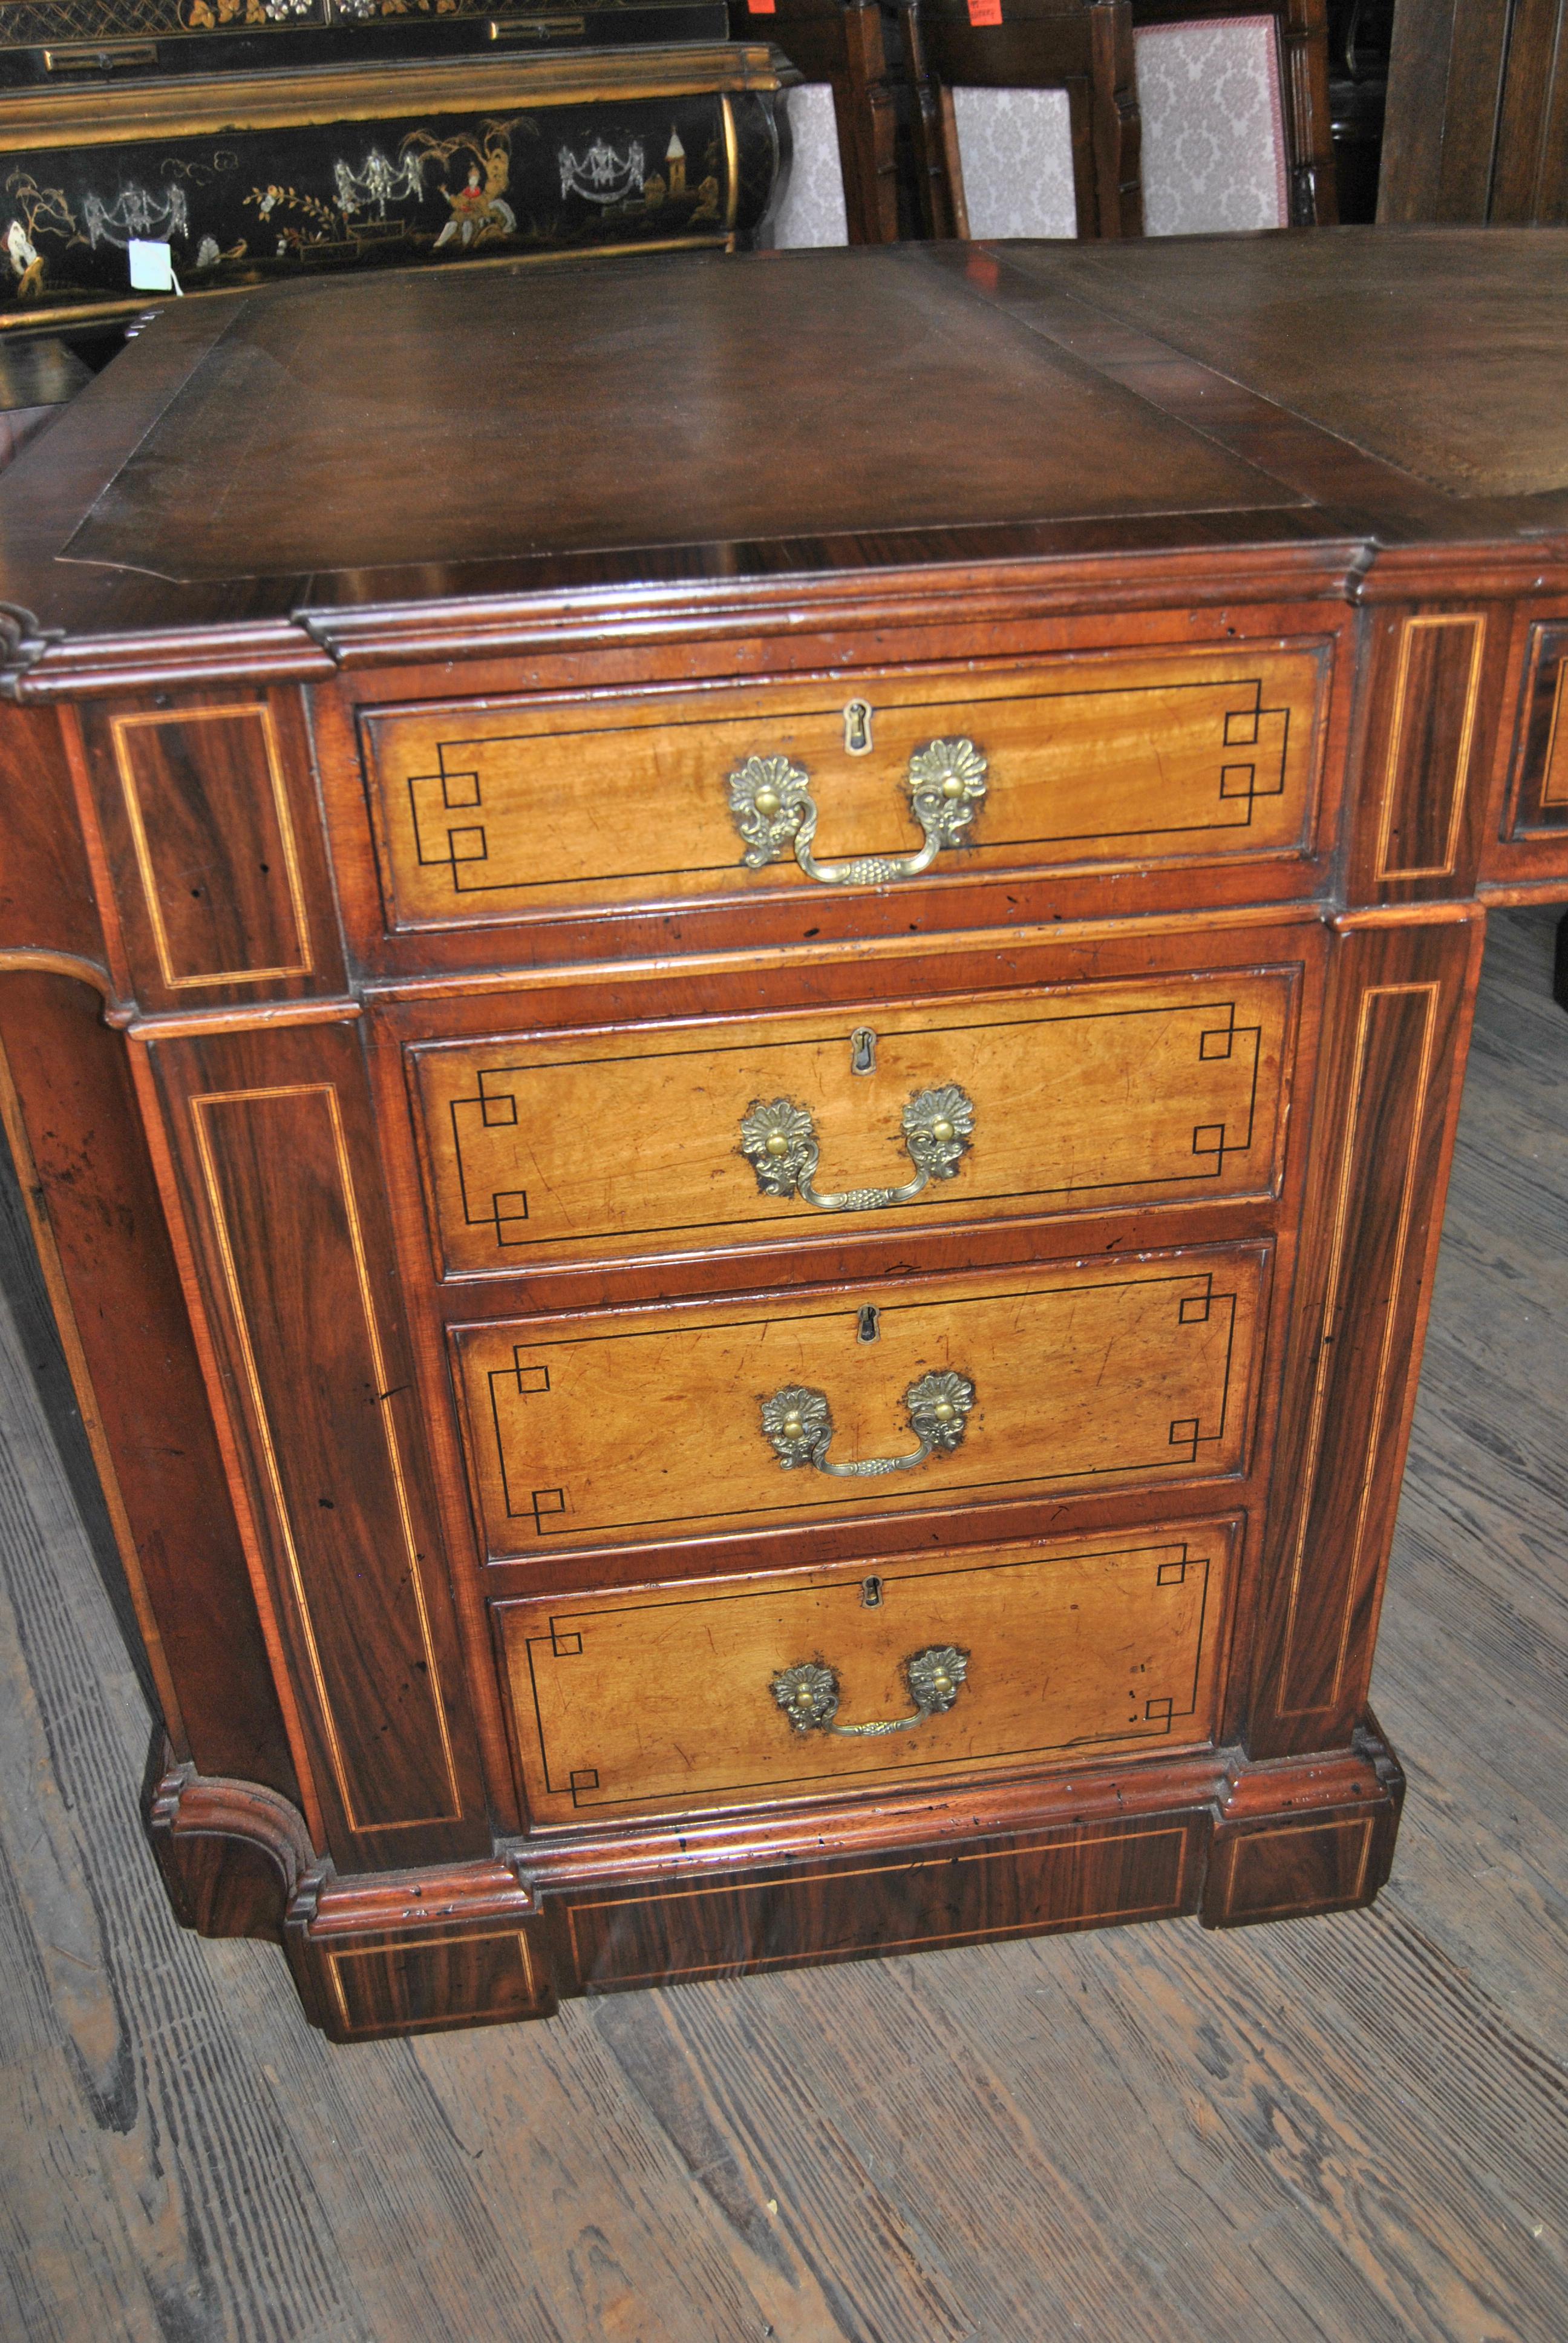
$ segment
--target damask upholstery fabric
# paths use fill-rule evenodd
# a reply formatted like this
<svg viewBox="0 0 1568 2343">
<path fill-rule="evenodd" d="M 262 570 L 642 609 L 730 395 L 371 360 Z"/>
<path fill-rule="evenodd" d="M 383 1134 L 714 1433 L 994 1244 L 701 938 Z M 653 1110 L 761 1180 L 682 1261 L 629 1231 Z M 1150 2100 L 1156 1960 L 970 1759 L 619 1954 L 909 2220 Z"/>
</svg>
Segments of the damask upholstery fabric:
<svg viewBox="0 0 1568 2343">
<path fill-rule="evenodd" d="M 953 87 L 951 93 L 970 234 L 975 238 L 1020 236 L 1074 238 L 1078 232 L 1069 99 L 1065 89 Z"/>
<path fill-rule="evenodd" d="M 1141 116 L 1145 232 L 1153 236 L 1279 227 L 1289 224 L 1288 176 L 1276 19 L 1266 15 L 1218 22 L 1191 22 L 1141 28 L 1135 33 L 1137 84 Z"/>
<path fill-rule="evenodd" d="M 807 84 L 791 88 L 786 96 L 793 156 L 788 187 L 772 221 L 772 241 L 779 247 L 844 246 L 849 241 L 842 168 L 831 87 L 827 84 Z"/>
</svg>

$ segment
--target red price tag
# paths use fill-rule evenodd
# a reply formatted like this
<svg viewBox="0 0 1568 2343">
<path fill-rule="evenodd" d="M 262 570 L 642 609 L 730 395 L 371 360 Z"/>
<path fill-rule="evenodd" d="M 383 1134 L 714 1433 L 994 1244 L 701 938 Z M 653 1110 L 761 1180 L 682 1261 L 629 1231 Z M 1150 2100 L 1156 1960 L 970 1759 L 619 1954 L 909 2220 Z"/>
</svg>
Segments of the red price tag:
<svg viewBox="0 0 1568 2343">
<path fill-rule="evenodd" d="M 1003 20 L 1002 15 L 1001 0 L 968 0 L 968 15 L 971 27 L 978 28 L 1000 25 Z"/>
<path fill-rule="evenodd" d="M 758 15 L 772 15 L 777 13 L 776 0 L 748 0 L 748 9 L 749 14 Z"/>
</svg>

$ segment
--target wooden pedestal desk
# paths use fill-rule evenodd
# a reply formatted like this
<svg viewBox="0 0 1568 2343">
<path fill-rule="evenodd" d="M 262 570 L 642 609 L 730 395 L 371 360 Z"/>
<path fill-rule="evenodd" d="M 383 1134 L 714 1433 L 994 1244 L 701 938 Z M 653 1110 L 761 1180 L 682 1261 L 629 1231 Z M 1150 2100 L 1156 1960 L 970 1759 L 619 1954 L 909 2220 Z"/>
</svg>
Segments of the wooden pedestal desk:
<svg viewBox="0 0 1568 2343">
<path fill-rule="evenodd" d="M 1181 1914 L 1220 1926 L 1367 1904 L 1389 1870 L 1402 1783 L 1366 1700 L 1487 905 L 1568 894 L 1568 235 L 1359 230 L 1158 245 L 937 246 L 576 265 L 268 290 L 169 307 L 0 486 L 0 958 L 5 1114 L 166 1709 L 146 1816 L 176 1910 L 203 1932 L 279 1938 L 311 2018 L 338 2039 L 545 2015 L 561 1995 Z"/>
</svg>

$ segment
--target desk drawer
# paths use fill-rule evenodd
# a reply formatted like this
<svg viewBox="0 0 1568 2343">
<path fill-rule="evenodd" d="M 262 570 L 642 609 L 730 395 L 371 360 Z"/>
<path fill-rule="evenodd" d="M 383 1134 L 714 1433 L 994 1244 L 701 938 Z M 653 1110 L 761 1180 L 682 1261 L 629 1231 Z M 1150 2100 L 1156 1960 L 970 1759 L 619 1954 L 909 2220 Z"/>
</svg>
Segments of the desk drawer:
<svg viewBox="0 0 1568 2343">
<path fill-rule="evenodd" d="M 726 1249 L 875 1222 L 886 1225 L 1273 1192 L 1279 1174 L 1293 972 L 1239 970 L 776 1018 L 416 1045 L 408 1053 L 439 1254 L 446 1274 L 470 1277 L 568 1261 Z"/>
<path fill-rule="evenodd" d="M 361 712 L 361 742 L 377 816 L 389 926 L 400 930 L 620 905 L 654 905 L 827 885 L 860 886 L 904 879 L 914 858 L 933 874 L 1197 860 L 1305 851 L 1311 841 L 1330 650 L 1271 647 L 1139 656 L 1102 654 L 998 673 L 965 669 L 634 697 L 463 701 Z"/>
<path fill-rule="evenodd" d="M 634 1811 L 750 1803 L 832 1788 L 1047 1765 L 1201 1745 L 1212 1738 L 1237 1524 L 1224 1520 L 1082 1540 L 1015 1545 L 622 1593 L 506 1603 L 495 1606 L 525 1790 L 533 1821 L 568 1823 Z"/>
<path fill-rule="evenodd" d="M 742 1302 L 467 1327 L 454 1332 L 480 1511 L 492 1554 L 526 1555 L 581 1542 L 625 1543 L 701 1536 L 775 1523 L 813 1523 L 829 1515 L 1236 1473 L 1245 1455 L 1268 1251 L 1253 1244 L 1106 1265 L 1103 1260 L 852 1287 L 829 1298 L 764 1297 Z"/>
</svg>

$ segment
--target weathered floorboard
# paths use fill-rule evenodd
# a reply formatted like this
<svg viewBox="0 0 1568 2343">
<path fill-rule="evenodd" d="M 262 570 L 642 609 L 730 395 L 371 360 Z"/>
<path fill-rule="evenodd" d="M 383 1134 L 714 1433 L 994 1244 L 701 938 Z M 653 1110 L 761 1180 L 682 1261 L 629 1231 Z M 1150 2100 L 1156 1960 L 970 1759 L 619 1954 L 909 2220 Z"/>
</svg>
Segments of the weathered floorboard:
<svg viewBox="0 0 1568 2343">
<path fill-rule="evenodd" d="M 134 1807 L 146 1733 L 144 1681 L 123 1644 L 114 1574 L 13 1218 L 0 1217 L 9 1309 L 0 1325 L 0 2059 L 8 2156 L 0 2205 L 0 2330 L 53 2343 L 421 2343 L 471 2335 L 491 2343 L 1010 2343 L 1081 2334 L 1166 2343 L 1561 2343 L 1568 2319 L 1568 1022 L 1550 1001 L 1551 913 L 1495 919 L 1373 1696 L 1412 1779 L 1393 1878 L 1374 1912 L 1212 1936 L 1186 1922 L 571 2004 L 548 2025 L 334 2049 L 308 2029 L 271 1947 L 193 1940 L 175 1928 L 138 1835 Z"/>
</svg>

